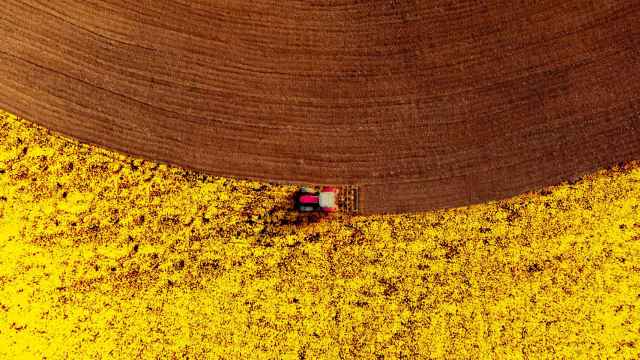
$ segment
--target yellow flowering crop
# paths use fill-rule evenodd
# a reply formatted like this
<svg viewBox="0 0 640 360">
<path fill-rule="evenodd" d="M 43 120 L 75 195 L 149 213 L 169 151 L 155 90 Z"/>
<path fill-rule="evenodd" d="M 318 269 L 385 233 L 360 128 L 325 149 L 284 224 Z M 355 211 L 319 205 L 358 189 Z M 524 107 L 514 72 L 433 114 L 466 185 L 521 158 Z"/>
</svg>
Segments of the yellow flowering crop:
<svg viewBox="0 0 640 360">
<path fill-rule="evenodd" d="M 640 168 L 635 162 L 592 174 L 579 181 L 506 200 L 462 208 L 407 215 L 359 217 L 339 215 L 326 219 L 303 216 L 291 210 L 292 186 L 211 177 L 78 144 L 11 115 L 0 112 L 0 359 L 162 358 L 295 359 L 549 358 L 636 358 L 640 357 Z"/>
</svg>

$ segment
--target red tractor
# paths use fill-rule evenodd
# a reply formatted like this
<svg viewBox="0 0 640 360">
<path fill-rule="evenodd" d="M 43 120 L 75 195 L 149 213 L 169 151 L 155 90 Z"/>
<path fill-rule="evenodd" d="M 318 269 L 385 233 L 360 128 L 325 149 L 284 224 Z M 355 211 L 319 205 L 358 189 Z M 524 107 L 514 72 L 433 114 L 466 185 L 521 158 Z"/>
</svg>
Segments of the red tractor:
<svg viewBox="0 0 640 360">
<path fill-rule="evenodd" d="M 336 199 L 337 189 L 329 186 L 323 186 L 319 192 L 309 187 L 304 187 L 299 190 L 295 197 L 296 206 L 298 210 L 303 212 L 322 211 L 328 213 L 333 212 L 337 210 Z"/>
</svg>

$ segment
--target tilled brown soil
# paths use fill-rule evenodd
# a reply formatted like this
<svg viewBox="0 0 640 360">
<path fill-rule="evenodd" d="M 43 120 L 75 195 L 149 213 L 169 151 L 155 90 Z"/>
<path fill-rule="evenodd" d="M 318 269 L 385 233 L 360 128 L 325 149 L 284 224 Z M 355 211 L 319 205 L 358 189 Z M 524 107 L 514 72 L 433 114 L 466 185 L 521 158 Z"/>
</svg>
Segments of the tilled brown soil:
<svg viewBox="0 0 640 360">
<path fill-rule="evenodd" d="M 70 0 L 64 1 L 4 0 L 0 14 L 0 106 L 60 132 L 113 149 L 216 174 L 279 181 L 348 185 L 357 190 L 353 207 L 363 213 L 413 211 L 467 204 L 513 195 L 618 162 L 640 158 L 640 3 L 633 1 L 406 1 L 292 1 L 179 1 Z"/>
</svg>

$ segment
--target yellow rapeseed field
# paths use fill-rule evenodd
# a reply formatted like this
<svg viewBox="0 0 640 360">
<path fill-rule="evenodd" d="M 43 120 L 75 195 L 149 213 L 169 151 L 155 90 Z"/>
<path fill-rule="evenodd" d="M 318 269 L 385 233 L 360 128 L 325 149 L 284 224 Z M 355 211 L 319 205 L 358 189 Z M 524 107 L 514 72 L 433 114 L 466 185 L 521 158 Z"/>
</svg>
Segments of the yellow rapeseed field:
<svg viewBox="0 0 640 360">
<path fill-rule="evenodd" d="M 66 139 L 9 114 L 0 111 L 0 359 L 167 358 L 284 359 L 561 358 L 640 358 L 640 166 L 636 163 L 620 165 L 572 182 L 502 201 L 461 208 L 417 214 L 372 217 L 337 215 L 330 218 L 304 217 L 291 210 L 292 186 L 219 178 L 121 155 Z"/>
</svg>

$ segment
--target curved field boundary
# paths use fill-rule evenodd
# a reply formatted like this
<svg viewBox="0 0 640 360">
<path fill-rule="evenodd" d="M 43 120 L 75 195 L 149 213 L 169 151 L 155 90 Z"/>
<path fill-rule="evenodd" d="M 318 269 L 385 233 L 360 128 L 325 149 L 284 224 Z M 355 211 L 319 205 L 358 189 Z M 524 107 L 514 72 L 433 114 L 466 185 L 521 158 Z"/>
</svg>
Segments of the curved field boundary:
<svg viewBox="0 0 640 360">
<path fill-rule="evenodd" d="M 221 175 L 284 182 L 357 186 L 359 213 L 408 212 L 469 204 L 518 194 L 619 162 L 640 158 L 640 2 L 612 1 L 597 5 L 585 0 L 555 1 L 363 1 L 323 2 L 277 1 L 189 2 L 157 1 L 143 3 L 124 0 L 50 2 L 5 0 L 0 15 L 0 107 L 79 140 L 123 152 Z"/>
</svg>

